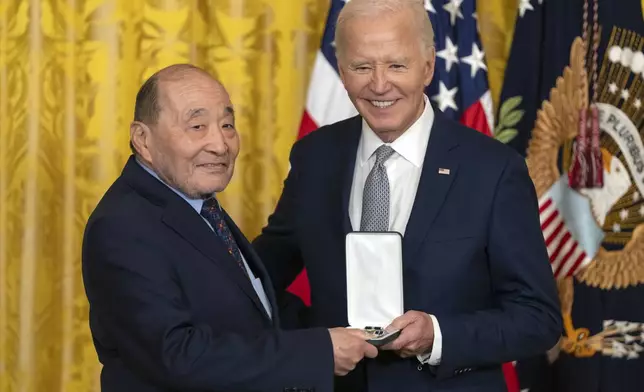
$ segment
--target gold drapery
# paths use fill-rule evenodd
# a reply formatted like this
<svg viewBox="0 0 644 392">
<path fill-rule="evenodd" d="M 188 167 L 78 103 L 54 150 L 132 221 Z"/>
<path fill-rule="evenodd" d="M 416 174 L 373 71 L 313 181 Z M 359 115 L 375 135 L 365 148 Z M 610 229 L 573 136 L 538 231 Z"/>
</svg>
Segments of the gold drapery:
<svg viewBox="0 0 644 392">
<path fill-rule="evenodd" d="M 255 237 L 274 205 L 288 167 L 287 155 L 296 136 L 312 64 L 325 21 L 329 0 L 0 0 L 0 392 L 64 391 L 75 392 L 98 391 L 99 366 L 87 323 L 88 307 L 80 275 L 80 247 L 85 220 L 107 187 L 115 179 L 128 156 L 128 129 L 138 85 L 158 68 L 174 63 L 192 62 L 209 70 L 225 84 L 235 105 L 243 144 L 234 179 L 220 199 L 249 237 Z"/>
<path fill-rule="evenodd" d="M 0 391 L 23 392 L 68 391 L 79 392 L 98 391 L 99 366 L 87 323 L 88 308 L 80 273 L 80 248 L 85 220 L 111 182 L 116 178 L 129 154 L 128 140 L 135 95 L 142 81 L 158 69 L 169 64 L 190 62 L 206 68 L 219 78 L 227 88 L 237 111 L 242 147 L 233 181 L 220 199 L 249 237 L 256 236 L 275 203 L 288 168 L 288 152 L 296 137 L 312 65 L 326 17 L 329 0 L 1 0 L 0 5 Z"/>
<path fill-rule="evenodd" d="M 504 77 L 505 69 L 510 52 L 516 18 L 518 10 L 519 0 L 476 0 L 477 11 L 481 40 L 485 51 L 488 70 L 488 76 L 489 86 L 495 110 L 495 114 L 498 108 Z"/>
</svg>

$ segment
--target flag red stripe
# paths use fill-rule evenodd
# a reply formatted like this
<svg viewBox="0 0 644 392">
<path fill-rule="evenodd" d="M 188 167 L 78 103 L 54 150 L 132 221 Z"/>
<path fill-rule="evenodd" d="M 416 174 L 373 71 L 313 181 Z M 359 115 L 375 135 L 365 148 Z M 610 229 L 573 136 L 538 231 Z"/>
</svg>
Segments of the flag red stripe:
<svg viewBox="0 0 644 392">
<path fill-rule="evenodd" d="M 553 232 L 546 240 L 546 246 L 550 246 L 552 242 L 556 239 L 560 231 L 563 229 L 564 225 L 563 221 L 559 223 L 559 224 Z"/>
<path fill-rule="evenodd" d="M 568 272 L 567 276 L 571 276 L 575 273 L 579 266 L 586 257 L 586 253 L 584 252 L 582 252 L 575 262 L 573 266 Z"/>
<path fill-rule="evenodd" d="M 478 131 L 491 137 L 491 130 L 488 124 L 487 117 L 484 110 L 480 100 L 474 104 L 467 108 L 463 113 L 459 121 L 464 125 L 477 130 Z"/>
<path fill-rule="evenodd" d="M 550 261 L 551 263 L 555 261 L 563 248 L 567 243 L 571 236 L 570 232 L 566 232 L 559 243 L 555 250 L 550 256 Z M 564 264 L 563 261 L 560 265 L 560 267 Z"/>
<path fill-rule="evenodd" d="M 548 218 L 543 223 L 541 226 L 541 230 L 544 231 L 552 222 L 552 221 L 558 217 L 558 211 L 556 210 L 554 210 Z"/>
<path fill-rule="evenodd" d="M 548 208 L 553 204 L 552 199 L 548 199 L 543 205 L 541 205 L 539 209 L 539 213 L 541 214 Z"/>
<path fill-rule="evenodd" d="M 578 244 L 577 242 L 574 242 L 573 245 L 567 253 L 563 257 L 560 265 L 555 272 L 554 276 L 557 278 L 559 274 L 562 267 L 567 263 L 570 258 L 574 253 L 577 250 Z"/>
<path fill-rule="evenodd" d="M 300 126 L 298 134 L 298 139 L 310 133 L 316 129 L 318 128 L 318 126 L 309 115 L 308 111 L 305 110 L 302 117 Z"/>
<path fill-rule="evenodd" d="M 556 268 L 553 274 L 555 278 L 556 279 L 558 278 L 561 273 L 561 272 L 565 265 L 566 264 L 565 261 L 561 260 L 560 260 L 558 264 L 557 263 Z M 551 262 L 552 264 L 552 261 Z"/>
<path fill-rule="evenodd" d="M 293 294 L 301 298 L 304 303 L 308 306 L 311 304 L 310 299 L 310 291 L 308 278 L 306 270 L 304 268 L 288 288 L 287 290 Z"/>
<path fill-rule="evenodd" d="M 311 303 L 310 298 L 310 288 L 306 269 L 303 269 L 287 289 L 291 293 L 301 298 L 304 303 L 309 307 Z M 309 114 L 306 109 L 303 113 L 298 134 L 298 139 L 299 139 L 312 132 L 318 128 L 318 126 Z"/>
<path fill-rule="evenodd" d="M 517 374 L 513 364 L 508 362 L 509 363 L 503 363 L 502 368 L 506 383 L 508 392 L 519 392 L 519 382 Z"/>
</svg>

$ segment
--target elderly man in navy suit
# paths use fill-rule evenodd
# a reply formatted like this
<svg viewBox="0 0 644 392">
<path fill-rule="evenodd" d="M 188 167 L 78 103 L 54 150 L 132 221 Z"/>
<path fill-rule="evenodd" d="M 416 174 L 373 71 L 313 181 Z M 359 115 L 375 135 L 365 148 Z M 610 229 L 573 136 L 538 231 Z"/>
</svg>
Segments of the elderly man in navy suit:
<svg viewBox="0 0 644 392">
<path fill-rule="evenodd" d="M 318 328 L 285 332 L 281 330 L 273 286 L 262 263 L 240 231 L 219 204 L 215 196 L 229 184 L 239 149 L 239 138 L 235 126 L 233 107 L 225 88 L 204 71 L 191 65 L 176 65 L 161 70 L 145 82 L 137 96 L 134 121 L 130 130 L 133 155 L 90 217 L 85 233 L 82 258 L 84 283 L 90 304 L 90 324 L 98 356 L 103 365 L 101 384 L 103 392 L 144 391 L 306 391 L 329 392 L 333 390 L 333 375 L 346 375 L 364 356 L 377 356 L 376 348 L 367 343 L 362 332 L 341 328 Z"/>
<path fill-rule="evenodd" d="M 303 266 L 307 269 L 311 290 L 311 305 L 307 325 L 331 327 L 348 325 L 345 254 L 345 235 L 352 231 L 395 231 L 403 234 L 404 314 L 392 321 L 390 328 L 403 330 L 398 338 L 384 348 L 375 360 L 367 360 L 346 378 L 337 380 L 336 390 L 350 392 L 505 391 L 502 363 L 542 353 L 557 344 L 562 328 L 556 287 L 540 227 L 535 191 L 522 157 L 503 144 L 452 121 L 433 109 L 423 91 L 432 81 L 435 59 L 433 31 L 421 0 L 352 0 L 343 7 L 337 22 L 335 42 L 341 80 L 360 115 L 316 130 L 296 143 L 291 152 L 291 169 L 275 211 L 254 244 L 278 291 L 289 285 Z"/>
</svg>

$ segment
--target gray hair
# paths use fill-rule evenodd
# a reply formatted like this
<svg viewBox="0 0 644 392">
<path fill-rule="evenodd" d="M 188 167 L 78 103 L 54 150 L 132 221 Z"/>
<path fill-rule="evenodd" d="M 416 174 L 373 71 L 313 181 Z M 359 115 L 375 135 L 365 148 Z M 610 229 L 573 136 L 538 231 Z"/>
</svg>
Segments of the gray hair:
<svg viewBox="0 0 644 392">
<path fill-rule="evenodd" d="M 420 31 L 421 45 L 426 54 L 429 53 L 430 48 L 434 47 L 434 31 L 425 9 L 423 0 L 350 0 L 343 8 L 339 14 L 335 29 L 335 35 L 336 55 L 338 58 L 342 56 L 342 50 L 344 46 L 343 33 L 345 24 L 351 19 L 357 17 L 372 17 L 391 14 L 407 10 L 411 10 L 413 17 L 411 21 Z"/>
</svg>

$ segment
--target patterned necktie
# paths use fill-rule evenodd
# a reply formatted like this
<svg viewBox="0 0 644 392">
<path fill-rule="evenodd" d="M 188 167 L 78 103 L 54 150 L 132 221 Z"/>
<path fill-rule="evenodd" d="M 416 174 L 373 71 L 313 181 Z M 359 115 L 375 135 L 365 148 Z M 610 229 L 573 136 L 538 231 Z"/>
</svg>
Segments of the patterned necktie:
<svg viewBox="0 0 644 392">
<path fill-rule="evenodd" d="M 240 250 L 230 230 L 223 217 L 223 215 L 219 205 L 216 199 L 213 197 L 204 201 L 201 211 L 201 215 L 210 223 L 218 237 L 222 240 L 227 249 L 229 254 L 233 257 L 246 276 L 248 277 L 247 271 L 243 263 Z"/>
<path fill-rule="evenodd" d="M 381 232 L 388 231 L 389 227 L 390 190 L 389 185 L 389 181 L 384 163 L 395 151 L 389 146 L 385 145 L 381 145 L 376 151 L 376 162 L 368 176 L 365 183 L 363 195 L 362 213 L 360 231 L 377 231 Z"/>
</svg>

